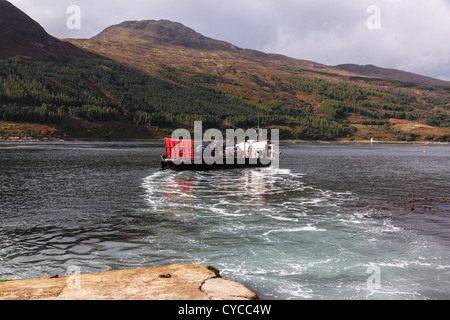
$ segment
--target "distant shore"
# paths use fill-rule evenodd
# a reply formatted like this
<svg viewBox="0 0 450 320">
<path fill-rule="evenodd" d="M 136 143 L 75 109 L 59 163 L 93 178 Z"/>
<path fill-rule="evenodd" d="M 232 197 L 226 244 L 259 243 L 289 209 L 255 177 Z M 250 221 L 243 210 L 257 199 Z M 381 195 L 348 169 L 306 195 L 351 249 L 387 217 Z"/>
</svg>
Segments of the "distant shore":
<svg viewBox="0 0 450 320">
<path fill-rule="evenodd" d="M 0 142 L 12 143 L 35 142 L 41 143 L 44 142 L 164 142 L 163 138 L 146 139 L 126 138 L 67 138 L 63 139 L 61 138 L 45 137 L 41 138 L 12 136 L 10 137 L 0 137 Z M 281 143 L 302 144 L 378 144 L 408 144 L 431 145 L 448 145 L 450 142 L 428 141 L 379 141 L 375 140 L 372 142 L 369 140 L 356 140 L 352 141 L 346 140 L 294 140 L 289 139 L 285 140 L 280 140 Z"/>
<path fill-rule="evenodd" d="M 450 144 L 450 142 L 427 141 L 373 141 L 373 142 L 365 140 L 345 141 L 338 141 L 340 140 L 332 141 L 327 141 L 319 140 L 321 141 L 300 140 L 282 140 L 279 142 L 285 143 L 312 144 L 310 143 L 327 144 L 409 144 L 432 145 L 446 145 Z"/>
</svg>

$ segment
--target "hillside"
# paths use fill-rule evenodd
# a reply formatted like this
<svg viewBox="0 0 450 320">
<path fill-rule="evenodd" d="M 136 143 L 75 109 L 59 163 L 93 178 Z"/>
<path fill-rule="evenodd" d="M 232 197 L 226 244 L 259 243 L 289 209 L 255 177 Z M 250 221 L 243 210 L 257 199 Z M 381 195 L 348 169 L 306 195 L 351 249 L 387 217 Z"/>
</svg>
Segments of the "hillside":
<svg viewBox="0 0 450 320">
<path fill-rule="evenodd" d="M 40 25 L 7 1 L 0 0 L 0 60 L 13 56 L 20 55 L 30 57 L 45 57 L 49 55 L 59 56 L 82 57 L 94 57 L 93 54 L 80 49 L 69 43 L 61 41 L 49 35 Z"/>
<path fill-rule="evenodd" d="M 365 66 L 353 64 L 343 64 L 335 67 L 336 69 L 350 72 L 358 74 L 364 76 L 381 78 L 381 79 L 397 81 L 418 84 L 433 85 L 450 86 L 450 82 L 441 80 L 419 75 L 409 72 L 394 69 L 382 68 L 372 65 L 365 65 Z"/>
<path fill-rule="evenodd" d="M 158 21 L 129 21 L 110 27 L 91 39 L 67 39 L 72 43 L 84 49 L 103 55 L 120 62 L 142 70 L 156 77 L 181 85 L 194 82 L 216 88 L 231 95 L 237 96 L 249 101 L 280 102 L 311 116 L 324 116 L 349 128 L 348 139 L 367 139 L 371 136 L 381 140 L 417 140 L 438 139 L 449 134 L 449 82 L 422 76 L 399 70 L 387 69 L 374 66 L 342 65 L 332 67 L 310 61 L 295 59 L 284 56 L 243 49 L 228 43 L 208 38 L 181 24 L 164 20 Z M 418 126 L 403 126 L 401 130 L 397 130 L 391 119 L 405 120 L 426 127 L 438 126 L 440 130 L 412 130 Z M 359 91 L 354 97 L 343 94 L 340 98 L 327 92 L 333 90 L 348 91 Z M 300 139 L 303 128 L 289 126 L 290 135 Z"/>
<path fill-rule="evenodd" d="M 0 30 L 4 60 L 0 62 L 0 137 L 119 138 L 148 138 L 163 137 L 179 126 L 191 128 L 194 120 L 201 120 L 209 127 L 228 128 L 262 126 L 281 129 L 281 137 L 285 139 L 330 140 L 366 140 L 372 137 L 378 140 L 423 140 L 446 141 L 450 139 L 449 117 L 450 89 L 444 81 L 423 82 L 419 76 L 412 82 L 362 75 L 362 71 L 327 66 L 313 62 L 239 48 L 231 44 L 206 37 L 181 24 L 168 21 L 129 21 L 110 27 L 91 39 L 55 41 L 36 23 L 9 3 L 0 0 L 0 4 L 6 9 L 0 16 L 0 22 L 4 23 L 6 15 L 23 21 Z M 33 41 L 49 46 L 33 48 Z"/>
</svg>

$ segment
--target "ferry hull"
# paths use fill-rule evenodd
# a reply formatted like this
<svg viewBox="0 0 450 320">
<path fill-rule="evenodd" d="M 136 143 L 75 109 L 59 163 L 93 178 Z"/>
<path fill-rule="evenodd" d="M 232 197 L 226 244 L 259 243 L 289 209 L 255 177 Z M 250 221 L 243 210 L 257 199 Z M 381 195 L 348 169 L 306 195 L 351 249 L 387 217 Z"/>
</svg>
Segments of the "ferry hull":
<svg viewBox="0 0 450 320">
<path fill-rule="evenodd" d="M 186 171 L 189 170 L 201 171 L 220 170 L 238 169 L 253 168 L 262 168 L 271 166 L 271 162 L 267 163 L 266 162 L 262 163 L 260 159 L 253 159 L 251 162 L 250 159 L 245 159 L 245 163 L 240 163 L 236 162 L 232 164 L 227 164 L 225 160 L 223 164 L 207 164 L 204 160 L 202 164 L 189 163 L 185 163 L 177 164 L 173 161 L 169 159 L 161 160 L 161 169 L 166 170 Z"/>
</svg>

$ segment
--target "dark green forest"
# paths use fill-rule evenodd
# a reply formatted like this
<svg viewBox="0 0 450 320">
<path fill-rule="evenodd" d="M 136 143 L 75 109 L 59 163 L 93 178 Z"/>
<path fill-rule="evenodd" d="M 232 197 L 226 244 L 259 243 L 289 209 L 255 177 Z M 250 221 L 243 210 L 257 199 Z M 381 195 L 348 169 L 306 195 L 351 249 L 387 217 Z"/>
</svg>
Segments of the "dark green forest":
<svg viewBox="0 0 450 320">
<path fill-rule="evenodd" d="M 400 119 L 414 120 L 412 113 L 408 112 L 415 109 L 407 105 L 418 101 L 416 97 L 401 93 L 396 94 L 396 95 L 371 88 L 361 87 L 345 82 L 335 83 L 320 79 L 309 79 L 302 77 L 289 78 L 289 80 L 296 89 L 314 95 L 321 104 L 321 110 L 331 118 L 336 119 L 344 118 L 349 113 L 359 114 L 374 119 L 380 120 L 393 118 Z M 371 96 L 380 98 L 381 102 L 374 102 L 369 99 Z"/>
<path fill-rule="evenodd" d="M 304 126 L 308 128 L 301 134 L 306 138 L 320 139 L 324 138 L 331 139 L 339 137 L 346 133 L 345 127 L 331 119 L 309 115 L 282 102 L 248 101 L 239 97 L 227 94 L 218 89 L 207 86 L 211 79 L 218 80 L 214 77 L 196 76 L 203 81 L 187 81 L 172 76 L 180 85 L 173 84 L 149 75 L 143 72 L 106 59 L 91 59 L 49 58 L 41 60 L 33 60 L 18 57 L 0 62 L 0 119 L 7 121 L 22 122 L 32 122 L 56 125 L 66 123 L 72 118 L 101 122 L 117 121 L 130 122 L 137 126 L 147 126 L 169 128 L 182 124 L 189 126 L 196 120 L 202 120 L 205 127 L 253 127 L 259 124 L 266 126 Z"/>
<path fill-rule="evenodd" d="M 296 103 L 283 98 L 269 102 L 260 99 L 251 101 L 225 93 L 211 84 L 224 83 L 239 86 L 236 82 L 217 76 L 197 74 L 184 77 L 176 68 L 162 67 L 161 72 L 169 82 L 107 59 L 48 58 L 39 60 L 16 57 L 0 62 L 0 120 L 19 122 L 48 124 L 57 127 L 62 127 L 74 120 L 100 124 L 114 122 L 141 127 L 150 127 L 163 132 L 181 125 L 190 128 L 197 119 L 203 121 L 205 127 L 226 128 L 235 127 L 246 128 L 260 126 L 282 129 L 282 137 L 296 139 L 331 140 L 343 137 L 350 137 L 357 130 L 345 119 L 350 113 L 367 117 L 366 123 L 384 126 L 389 130 L 388 122 L 390 118 L 413 120 L 418 116 L 417 110 L 431 108 L 436 105 L 448 108 L 448 99 L 429 99 L 428 105 L 419 104 L 416 97 L 401 93 L 395 94 L 366 87 L 359 87 L 347 82 L 336 83 L 316 78 L 309 79 L 302 76 L 287 78 L 288 83 L 279 81 L 270 85 L 256 76 L 252 80 L 256 85 L 271 89 L 303 91 L 321 103 L 319 113 L 303 100 Z M 447 113 L 435 113 L 426 120 L 432 126 L 449 126 L 449 119 Z"/>
</svg>

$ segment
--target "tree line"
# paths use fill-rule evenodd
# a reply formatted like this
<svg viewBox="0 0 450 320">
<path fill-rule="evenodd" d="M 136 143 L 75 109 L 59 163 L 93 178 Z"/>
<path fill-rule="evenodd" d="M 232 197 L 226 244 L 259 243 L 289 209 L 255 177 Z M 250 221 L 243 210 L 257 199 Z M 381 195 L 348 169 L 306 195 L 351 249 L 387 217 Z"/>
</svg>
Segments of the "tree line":
<svg viewBox="0 0 450 320">
<path fill-rule="evenodd" d="M 314 95 L 321 104 L 321 109 L 330 119 L 342 119 L 349 113 L 359 114 L 374 119 L 387 119 L 392 118 L 414 120 L 413 113 L 405 111 L 405 106 L 417 102 L 416 97 L 402 93 L 393 94 L 381 91 L 373 88 L 363 87 L 358 87 L 350 83 L 346 83 L 342 82 L 336 83 L 321 79 L 301 77 L 292 77 L 288 80 L 293 84 L 295 88 L 304 92 Z M 368 99 L 369 96 L 381 98 L 382 102 L 376 102 Z"/>
<path fill-rule="evenodd" d="M 0 119 L 10 121 L 35 122 L 57 124 L 64 123 L 74 117 L 89 121 L 127 121 L 139 126 L 150 126 L 168 128 L 181 124 L 192 125 L 195 120 L 202 120 L 206 127 L 219 127 L 224 125 L 239 126 L 244 128 L 256 126 L 260 120 L 260 125 L 309 127 L 305 135 L 311 134 L 310 138 L 321 139 L 336 138 L 346 133 L 345 129 L 338 123 L 333 120 L 306 114 L 301 108 L 282 101 L 267 102 L 261 99 L 250 101 L 238 96 L 227 94 L 219 89 L 208 86 L 211 82 L 221 82 L 217 77 L 201 76 L 202 81 L 197 81 L 195 77 L 190 79 L 179 79 L 176 71 L 169 69 L 165 70 L 181 85 L 170 83 L 140 71 L 106 59 L 95 59 L 49 58 L 38 60 L 33 60 L 17 57 L 11 59 L 0 61 Z"/>
</svg>

